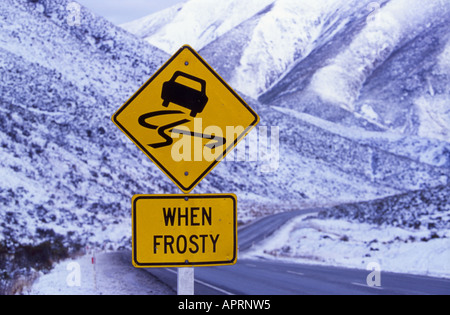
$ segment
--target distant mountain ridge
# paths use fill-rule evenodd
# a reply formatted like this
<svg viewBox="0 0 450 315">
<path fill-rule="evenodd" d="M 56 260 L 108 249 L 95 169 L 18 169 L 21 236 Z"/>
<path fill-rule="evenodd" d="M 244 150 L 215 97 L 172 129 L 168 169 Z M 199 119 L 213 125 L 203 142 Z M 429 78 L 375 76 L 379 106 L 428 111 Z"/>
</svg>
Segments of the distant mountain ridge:
<svg viewBox="0 0 450 315">
<path fill-rule="evenodd" d="M 450 3 L 437 0 L 428 1 L 386 0 L 377 2 L 369 1 L 326 0 L 313 2 L 285 0 L 267 1 L 240 14 L 233 20 L 237 26 L 223 29 L 224 23 L 213 14 L 207 15 L 213 22 L 215 18 L 221 22 L 198 24 L 196 18 L 202 15 L 200 7 L 204 7 L 218 15 L 221 11 L 212 9 L 216 2 L 205 0 L 191 0 L 172 10 L 166 10 L 168 23 L 143 34 L 138 28 L 145 20 L 127 23 L 124 27 L 166 51 L 175 51 L 177 47 L 191 40 L 200 51 L 236 89 L 266 104 L 290 108 L 348 126 L 358 126 L 368 130 L 389 131 L 410 135 L 415 135 L 450 142 L 450 115 L 447 104 L 450 98 L 449 58 L 450 37 L 449 30 Z M 222 3 L 230 9 L 238 6 L 241 1 L 229 0 Z M 191 36 L 180 36 L 180 30 L 187 32 Z M 158 12 L 146 19 L 158 18 Z M 206 40 L 203 33 L 209 33 Z"/>
</svg>

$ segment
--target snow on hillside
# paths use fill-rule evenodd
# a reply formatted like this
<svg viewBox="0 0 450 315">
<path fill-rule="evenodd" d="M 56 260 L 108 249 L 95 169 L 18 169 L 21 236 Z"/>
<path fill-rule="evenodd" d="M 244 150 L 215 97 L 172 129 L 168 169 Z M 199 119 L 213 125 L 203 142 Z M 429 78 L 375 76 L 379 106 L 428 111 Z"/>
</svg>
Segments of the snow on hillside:
<svg viewBox="0 0 450 315">
<path fill-rule="evenodd" d="M 120 252 L 97 252 L 88 254 L 78 258 L 65 260 L 57 264 L 51 272 L 41 276 L 28 288 L 22 293 L 33 295 L 172 295 L 175 293 L 166 285 L 143 270 L 134 268 L 129 262 L 129 257 Z M 93 257 L 95 265 L 91 263 Z"/>
<path fill-rule="evenodd" d="M 278 0 L 274 4 L 270 11 L 262 16 L 252 34 L 251 39 L 242 55 L 239 66 L 236 70 L 232 82 L 240 90 L 253 97 L 257 97 L 277 81 L 281 75 L 291 68 L 294 63 L 303 59 L 311 53 L 316 46 L 332 38 L 334 34 L 348 22 L 349 14 L 353 11 L 364 10 L 365 1 L 338 1 L 334 0 L 314 1 Z"/>
<path fill-rule="evenodd" d="M 369 263 L 378 263 L 382 271 L 418 274 L 439 277 L 450 278 L 450 185 L 445 185 L 429 189 L 413 191 L 366 202 L 339 205 L 322 210 L 316 215 L 301 216 L 291 220 L 265 241 L 257 245 L 243 256 L 248 258 L 284 259 L 297 262 L 326 264 L 352 268 L 366 269 Z"/>
<path fill-rule="evenodd" d="M 444 5 L 442 1 L 429 1 L 424 5 L 423 1 L 416 1 L 396 0 L 388 3 L 374 14 L 372 20 L 368 21 L 367 26 L 355 37 L 350 45 L 333 60 L 315 73 L 311 80 L 309 88 L 325 100 L 340 105 L 350 111 L 356 111 L 355 105 L 363 85 L 376 68 L 385 62 L 402 42 L 409 41 L 425 29 L 432 26 L 432 21 L 440 21 L 450 14 L 450 4 Z M 422 110 L 428 112 L 419 114 L 419 117 L 436 116 L 437 113 L 443 114 L 437 124 L 432 124 L 428 121 L 424 122 L 421 126 L 439 125 L 443 124 L 448 126 L 450 122 L 450 116 L 443 109 L 446 98 L 432 101 L 432 105 L 428 103 L 422 97 L 415 102 Z M 367 103 L 361 110 L 362 115 L 368 119 L 377 121 L 379 117 Z M 424 108 L 427 104 L 435 110 L 435 115 L 431 114 Z M 419 131 L 420 136 L 429 136 L 427 132 Z M 442 135 L 450 140 L 450 133 Z"/>
<path fill-rule="evenodd" d="M 315 2 L 286 0 L 242 1 L 191 0 L 124 26 L 149 41 L 137 37 L 81 7 L 80 26 L 68 23 L 68 0 L 5 0 L 0 2 L 0 174 L 3 179 L 0 183 L 0 263 L 6 270 L 21 271 L 11 260 L 11 254 L 25 245 L 60 245 L 66 250 L 74 250 L 87 244 L 115 249 L 130 247 L 130 200 L 133 195 L 145 193 L 180 193 L 172 183 L 111 121 L 110 116 L 183 44 L 190 43 L 228 81 L 261 117 L 261 125 L 238 147 L 246 158 L 222 161 L 195 189 L 195 193 L 237 193 L 239 200 L 238 221 L 245 223 L 265 215 L 308 207 L 334 207 L 344 203 L 365 206 L 364 202 L 407 194 L 415 189 L 426 192 L 450 184 L 450 150 L 448 146 L 449 42 L 447 3 L 435 0 L 425 3 L 423 16 L 416 20 L 417 7 L 397 18 L 395 13 L 408 4 L 403 0 L 386 0 L 368 23 L 367 1 L 324 0 Z M 264 151 L 264 142 L 271 134 L 271 149 Z"/>
<path fill-rule="evenodd" d="M 18 244 L 37 244 L 45 239 L 42 235 L 57 233 L 67 238 L 68 246 L 90 242 L 101 244 L 105 242 L 119 246 L 127 244 L 125 233 L 129 229 L 127 191 L 146 185 L 148 175 L 135 175 L 124 170 L 128 167 L 117 165 L 123 156 L 134 160 L 131 165 L 145 165 L 128 144 L 120 138 L 110 120 L 111 115 L 168 57 L 164 52 L 141 41 L 114 25 L 82 8 L 79 26 L 70 26 L 67 21 L 69 1 L 32 2 L 23 0 L 5 0 L 0 3 L 0 78 L 0 137 L 1 149 L 0 173 L 4 179 L 0 184 L 0 242 L 8 247 Z"/>
<path fill-rule="evenodd" d="M 309 1 L 287 0 L 242 1 L 230 0 L 218 2 L 213 0 L 191 0 L 180 6 L 174 7 L 141 19 L 120 26 L 169 53 L 174 53 L 181 45 L 188 43 L 197 50 L 201 49 L 250 19 L 257 19 L 257 25 L 247 28 L 249 39 L 243 52 L 240 56 L 239 66 L 233 69 L 234 76 L 231 82 L 236 88 L 245 94 L 255 98 L 270 87 L 293 63 L 304 58 L 320 43 L 327 39 L 332 38 L 333 34 L 348 22 L 349 14 L 356 11 L 364 11 L 369 1 L 326 0 L 313 2 Z M 160 21 L 168 22 L 163 25 Z"/>
<path fill-rule="evenodd" d="M 124 25 L 130 31 L 168 52 L 173 53 L 184 43 L 192 43 L 231 85 L 239 91 L 266 104 L 291 108 L 330 120 L 342 123 L 442 140 L 450 142 L 448 102 L 450 97 L 449 84 L 448 57 L 450 3 L 439 0 L 431 0 L 425 4 L 420 1 L 394 0 L 372 1 L 324 0 L 318 1 L 278 0 L 246 3 L 230 0 L 217 3 L 211 0 L 190 0 L 177 9 L 173 9 Z M 168 22 L 163 25 L 158 24 L 160 19 Z"/>
<path fill-rule="evenodd" d="M 369 145 L 397 155 L 407 157 L 413 160 L 423 163 L 440 167 L 450 168 L 450 143 L 431 138 L 424 138 L 416 136 L 407 136 L 397 133 L 385 131 L 367 131 L 361 128 L 358 129 L 333 123 L 329 121 L 304 113 L 289 109 L 273 106 L 273 109 L 312 124 L 321 128 L 355 141 L 359 143 Z"/>
<path fill-rule="evenodd" d="M 1 2 L 2 12 L 7 12 L 1 21 L 0 39 L 4 44 L 1 49 L 2 105 L 0 112 L 2 151 L 1 173 L 11 181 L 1 183 L 0 199 L 8 209 L 20 208 L 21 211 L 1 213 L 3 221 L 18 221 L 15 226 L 3 225 L 3 234 L 26 241 L 33 241 L 37 222 L 41 228 L 63 233 L 69 231 L 89 242 L 126 244 L 129 238 L 122 234 L 129 226 L 129 199 L 136 193 L 158 193 L 177 192 L 172 184 L 110 121 L 110 115 L 170 56 L 82 8 L 81 26 L 70 26 L 67 22 L 67 1 L 55 0 L 46 5 L 24 1 L 10 1 Z M 241 196 L 240 220 L 247 221 L 264 214 L 310 206 L 331 205 L 344 202 L 369 200 L 414 189 L 446 184 L 449 178 L 447 170 L 433 167 L 447 164 L 433 155 L 434 164 L 426 165 L 421 154 L 400 156 L 397 150 L 380 145 L 342 136 L 339 131 L 327 131 L 324 127 L 299 118 L 295 113 L 280 111 L 243 96 L 262 117 L 261 126 L 279 126 L 280 151 L 272 161 L 239 162 L 225 161 L 197 187 L 196 192 L 216 192 L 233 191 Z M 259 13 L 253 25 L 256 29 L 263 18 L 281 16 L 295 7 L 295 3 L 282 0 Z M 239 21 L 261 9 L 262 2 L 252 2 L 247 13 L 237 14 L 232 0 L 225 8 Z M 266 162 L 275 166 L 271 172 L 261 172 Z M 215 65 L 220 58 L 205 50 Z M 321 6 L 310 5 L 306 10 L 324 10 Z M 257 137 L 252 140 L 252 150 L 258 150 Z M 191 1 L 182 6 L 199 5 L 204 2 Z M 225 35 L 207 46 L 219 45 Z M 239 179 L 257 172 L 244 183 Z M 346 20 L 345 11 L 336 10 L 343 15 L 340 20 Z M 27 30 L 39 29 L 39 36 Z M 227 50 L 216 50 L 222 54 L 228 56 Z M 329 35 L 338 29 L 330 26 Z"/>
<path fill-rule="evenodd" d="M 247 252 L 240 255 L 244 259 L 273 259 L 299 263 L 328 265 L 366 270 L 372 263 L 376 263 L 380 268 L 382 278 L 383 272 L 390 272 L 405 273 L 445 278 L 450 279 L 450 266 L 448 262 L 450 258 L 450 235 L 448 230 L 437 233 L 430 232 L 425 228 L 417 230 L 400 227 L 384 226 L 380 227 L 365 223 L 353 222 L 343 219 L 318 219 L 314 217 L 299 217 L 292 220 L 263 242 L 255 246 Z"/>
<path fill-rule="evenodd" d="M 309 55 L 295 63 L 265 92 L 258 98 L 262 103 L 289 108 L 348 126 L 359 126 L 369 130 L 387 131 L 409 135 L 431 138 L 450 143 L 449 122 L 450 77 L 445 59 L 448 54 L 450 3 L 436 0 L 425 3 L 417 1 L 390 0 L 385 2 L 371 14 L 363 10 L 356 10 L 345 26 L 336 31 L 331 40 L 327 40 L 321 45 L 317 45 Z"/>
<path fill-rule="evenodd" d="M 1 2 L 2 15 L 0 33 L 0 41 L 4 43 L 0 49 L 1 85 L 0 133 L 1 151 L 0 173 L 9 180 L 0 183 L 0 202 L 7 211 L 0 212 L 2 240 L 23 243 L 37 243 L 41 240 L 36 231 L 61 234 L 69 238 L 69 243 L 89 243 L 110 245 L 114 247 L 129 246 L 129 203 L 132 195 L 139 193 L 176 193 L 176 187 L 110 122 L 110 117 L 156 70 L 170 56 L 82 8 L 81 26 L 70 26 L 67 22 L 67 1 L 55 0 L 46 4 L 13 0 Z M 263 119 L 262 125 L 280 127 L 280 154 L 272 161 L 276 168 L 269 172 L 262 172 L 261 161 L 249 162 L 224 162 L 198 186 L 196 192 L 217 193 L 231 191 L 239 194 L 242 207 L 238 218 L 244 222 L 265 214 L 302 207 L 376 198 L 418 187 L 442 183 L 443 172 L 380 153 L 379 159 L 398 160 L 392 165 L 397 171 L 375 167 L 371 160 L 375 153 L 342 138 L 307 124 L 299 124 L 297 119 L 290 114 L 278 113 L 246 97 Z M 330 155 L 330 139 L 342 148 Z M 245 182 L 240 179 L 256 173 Z M 30 30 L 40 30 L 38 36 Z M 258 138 L 253 140 L 253 151 Z"/>
<path fill-rule="evenodd" d="M 184 44 L 189 44 L 195 49 L 199 50 L 209 43 L 254 15 L 275 1 L 273 0 L 249 0 L 245 1 L 235 0 L 222 1 L 206 0 L 190 0 L 185 3 L 166 10 L 162 12 L 158 12 L 148 17 L 135 21 L 121 25 L 124 28 L 142 38 L 144 38 L 151 44 L 162 49 L 168 53 L 173 54 Z M 153 33 L 151 33 L 145 24 L 149 22 L 152 25 L 160 25 L 160 28 L 152 28 Z M 167 22 L 164 25 L 153 21 L 158 21 L 161 19 Z"/>
<path fill-rule="evenodd" d="M 439 19 L 445 16 L 447 12 L 440 1 L 429 1 L 425 6 L 423 1 L 396 0 L 389 2 L 369 18 L 365 27 L 353 40 L 351 44 L 328 65 L 316 72 L 312 79 L 310 88 L 315 91 L 324 98 L 348 107 L 349 110 L 354 110 L 353 105 L 363 84 L 377 66 L 384 62 L 394 50 L 401 40 L 414 36 L 431 17 Z"/>
<path fill-rule="evenodd" d="M 167 24 L 171 22 L 179 11 L 183 9 L 184 3 L 182 2 L 163 10 L 136 20 L 122 24 L 120 26 L 131 33 L 136 35 L 140 38 L 144 39 L 153 35 Z M 177 47 L 173 47 L 171 48 L 177 49 Z M 170 53 L 170 50 L 167 52 Z"/>
</svg>

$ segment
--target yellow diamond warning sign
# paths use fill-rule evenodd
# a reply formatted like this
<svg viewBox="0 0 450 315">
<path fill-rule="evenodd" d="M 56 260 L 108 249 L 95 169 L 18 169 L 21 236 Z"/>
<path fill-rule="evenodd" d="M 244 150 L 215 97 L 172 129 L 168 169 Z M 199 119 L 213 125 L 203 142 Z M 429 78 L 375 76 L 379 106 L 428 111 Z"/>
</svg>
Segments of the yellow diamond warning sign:
<svg viewBox="0 0 450 315">
<path fill-rule="evenodd" d="M 114 115 L 112 120 L 184 193 L 190 192 L 237 144 L 259 123 L 259 117 L 231 87 L 189 46 L 184 46 L 125 103 Z"/>
<path fill-rule="evenodd" d="M 135 195 L 132 202 L 132 228 L 133 232 L 132 239 L 133 265 L 138 268 L 159 267 L 182 267 L 228 265 L 236 264 L 237 257 L 237 197 L 232 194 L 220 194 L 214 195 Z"/>
</svg>

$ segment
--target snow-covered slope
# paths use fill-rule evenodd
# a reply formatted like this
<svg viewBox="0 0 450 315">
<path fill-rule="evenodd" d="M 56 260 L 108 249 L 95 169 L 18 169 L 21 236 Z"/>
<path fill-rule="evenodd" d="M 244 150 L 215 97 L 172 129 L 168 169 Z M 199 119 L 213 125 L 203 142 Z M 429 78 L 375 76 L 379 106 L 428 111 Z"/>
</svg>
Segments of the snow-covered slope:
<svg viewBox="0 0 450 315">
<path fill-rule="evenodd" d="M 199 50 L 209 43 L 238 25 L 274 2 L 274 0 L 249 0 L 245 1 L 235 0 L 222 1 L 206 0 L 191 0 L 184 3 L 141 19 L 121 25 L 123 27 L 141 38 L 145 38 L 148 42 L 162 49 L 171 54 L 175 53 L 182 45 L 188 43 L 195 49 Z M 159 21 L 164 21 L 164 24 Z"/>
<path fill-rule="evenodd" d="M 110 121 L 110 115 L 170 56 L 82 8 L 80 26 L 67 24 L 67 0 L 36 2 L 7 0 L 0 4 L 3 12 L 0 32 L 1 103 L 0 118 L 1 122 L 0 137 L 2 149 L 1 174 L 9 180 L 0 183 L 0 197 L 6 210 L 0 214 L 3 222 L 14 222 L 18 224 L 2 224 L 2 237 L 34 242 L 36 228 L 83 237 L 84 242 L 127 242 L 129 235 L 123 232 L 129 227 L 129 200 L 133 194 L 176 192 L 176 188 Z M 225 161 L 199 185 L 195 192 L 236 192 L 243 206 L 239 219 L 245 221 L 264 214 L 298 207 L 332 205 L 339 203 L 377 198 L 411 190 L 448 184 L 449 177 L 445 155 L 446 146 L 438 146 L 432 151 L 424 141 L 420 152 L 386 145 L 391 138 L 364 139 L 346 136 L 342 128 L 309 119 L 279 107 L 263 105 L 242 94 L 262 118 L 261 125 L 280 127 L 280 152 L 274 155 L 272 161 L 240 162 Z M 263 8 L 262 2 L 250 2 L 247 12 L 234 1 L 225 1 L 222 18 L 232 15 L 236 24 L 248 16 L 254 16 L 211 43 L 201 51 L 214 66 L 227 57 L 231 64 L 246 54 L 245 49 L 255 37 L 248 35 L 269 22 L 263 20 L 295 12 L 297 3 L 280 0 Z M 331 37 L 349 17 L 340 6 L 331 15 L 341 12 L 338 19 L 329 17 L 314 24 L 325 23 L 319 28 Z M 233 41 L 242 47 L 235 59 L 225 50 L 210 50 Z M 321 12 L 326 9 L 319 5 L 304 6 L 303 12 Z M 191 13 L 190 5 L 206 5 L 206 1 L 193 0 L 181 6 Z M 232 78 L 236 72 L 218 64 L 219 72 L 225 71 L 225 77 Z M 257 150 L 258 138 L 250 140 L 251 150 Z M 270 172 L 262 171 L 268 164 L 276 167 Z M 254 173 L 245 183 L 240 179 Z M 423 158 L 424 151 L 431 158 Z M 39 37 L 33 30 L 39 29 Z"/>
<path fill-rule="evenodd" d="M 434 0 L 426 3 L 415 1 L 390 0 L 368 17 L 360 11 L 329 41 L 322 46 L 318 46 L 309 56 L 299 61 L 275 84 L 259 98 L 263 103 L 286 107 L 351 126 L 356 124 L 374 130 L 388 130 L 398 133 L 428 137 L 450 142 L 449 90 L 450 80 L 446 59 L 450 37 L 450 2 Z"/>
<path fill-rule="evenodd" d="M 230 0 L 217 2 L 213 0 L 190 0 L 185 3 L 141 19 L 121 25 L 127 30 L 146 40 L 169 53 L 173 53 L 183 44 L 188 43 L 198 50 L 204 48 L 216 39 L 220 39 L 229 32 L 235 32 L 235 28 L 245 24 L 241 32 L 246 33 L 245 48 L 239 55 L 239 63 L 233 70 L 232 83 L 237 89 L 254 98 L 264 92 L 282 76 L 295 63 L 309 55 L 312 50 L 328 40 L 358 13 L 367 15 L 366 6 L 371 1 L 341 0 L 306 1 L 292 0 L 264 0 L 246 1 Z M 234 34 L 233 41 L 242 41 L 242 36 Z M 232 53 L 233 47 L 226 47 L 227 53 Z"/>
<path fill-rule="evenodd" d="M 0 264 L 5 249 L 14 251 L 18 244 L 38 244 L 59 238 L 67 248 L 91 244 L 117 247 L 130 245 L 130 200 L 133 195 L 145 193 L 179 193 L 171 181 L 112 123 L 110 117 L 170 56 L 165 50 L 173 52 L 186 42 L 194 44 L 201 54 L 241 95 L 261 117 L 261 126 L 268 126 L 275 133 L 279 129 L 280 150 L 265 155 L 260 148 L 266 137 L 263 128 L 256 129 L 248 139 L 247 161 L 224 160 L 199 184 L 194 193 L 237 193 L 239 200 L 239 220 L 246 222 L 266 214 L 307 207 L 320 207 L 382 198 L 415 190 L 427 190 L 450 184 L 450 149 L 446 138 L 449 88 L 448 36 L 447 3 L 436 14 L 433 0 L 424 10 L 426 25 L 411 35 L 406 34 L 379 63 L 363 56 L 371 56 L 371 47 L 362 35 L 372 27 L 367 21 L 367 3 L 363 1 L 328 0 L 321 2 L 280 0 L 272 1 L 225 1 L 192 0 L 162 12 L 158 19 L 148 18 L 134 24 L 135 30 L 160 41 L 158 48 L 82 8 L 79 26 L 67 22 L 69 0 L 5 0 L 0 3 L 0 175 L 4 179 L 0 183 Z M 355 71 L 365 75 L 348 78 L 339 71 L 325 93 L 314 84 L 329 77 L 325 74 L 340 67 L 349 67 L 344 57 L 354 53 L 358 56 Z M 377 15 L 391 12 L 402 0 L 384 1 Z M 330 96 L 334 91 L 349 97 L 345 103 Z M 259 161 L 248 161 L 250 153 L 259 153 Z M 381 29 L 380 37 L 382 43 L 390 29 Z M 371 66 L 366 72 L 358 66 L 365 62 Z M 424 135 L 440 139 L 423 139 Z"/>
<path fill-rule="evenodd" d="M 125 29 L 131 33 L 136 35 L 140 38 L 145 39 L 150 37 L 156 33 L 161 29 L 168 23 L 172 22 L 178 12 L 181 11 L 184 5 L 184 1 L 166 9 L 144 17 L 137 20 L 125 23 L 119 26 Z M 177 47 L 170 47 L 167 52 L 171 53 L 173 48 L 175 51 Z"/>
<path fill-rule="evenodd" d="M 111 113 L 123 103 L 168 57 L 165 53 L 139 40 L 103 19 L 94 16 L 83 8 L 79 26 L 71 26 L 67 23 L 68 1 L 61 0 L 45 1 L 5 0 L 0 3 L 0 75 L 1 79 L 0 90 L 0 173 L 3 179 L 0 184 L 0 239 L 7 241 L 9 245 L 16 243 L 39 243 L 38 231 L 52 231 L 68 237 L 81 244 L 92 241 L 101 243 L 106 240 L 119 243 L 127 229 L 128 215 L 126 210 L 128 192 L 147 185 L 149 174 L 133 174 L 124 170 L 128 167 L 120 163 L 122 157 L 134 160 L 134 164 L 145 164 L 128 143 L 124 141 L 110 122 Z"/>
<path fill-rule="evenodd" d="M 393 132 L 367 131 L 363 129 L 340 125 L 305 113 L 301 113 L 295 110 L 274 106 L 272 106 L 273 109 L 314 125 L 318 127 L 365 145 L 371 146 L 387 152 L 426 164 L 446 168 L 450 168 L 450 143 L 436 139 L 419 137 L 420 136 L 409 136 Z"/>
<path fill-rule="evenodd" d="M 218 2 L 210 0 L 190 0 L 181 6 L 153 16 L 125 25 L 127 29 L 148 40 L 154 45 L 172 53 L 184 43 L 192 43 L 219 72 L 238 90 L 267 104 L 288 107 L 346 125 L 356 125 L 373 130 L 388 130 L 409 135 L 432 138 L 450 142 L 450 116 L 448 104 L 450 98 L 448 57 L 450 38 L 450 2 L 438 0 L 427 1 L 387 0 L 382 1 L 330 0 L 314 1 L 280 0 L 245 3 L 232 0 Z M 158 22 L 162 17 L 167 23 L 162 25 Z"/>
<path fill-rule="evenodd" d="M 129 201 L 132 195 L 139 193 L 157 193 L 178 192 L 173 185 L 110 121 L 110 116 L 170 56 L 82 8 L 80 26 L 70 26 L 67 22 L 67 1 L 34 2 L 9 0 L 1 2 L 2 14 L 0 33 L 1 104 L 0 115 L 1 127 L 0 132 L 1 150 L 0 173 L 6 180 L 0 183 L 0 200 L 5 211 L 0 212 L 2 239 L 25 243 L 40 242 L 35 230 L 48 231 L 67 236 L 81 243 L 104 243 L 123 245 L 129 241 Z M 313 125 L 288 113 L 278 112 L 246 97 L 260 114 L 265 126 L 280 126 L 280 161 L 275 160 L 276 168 L 270 173 L 261 172 L 264 162 L 224 162 L 197 188 L 196 192 L 234 192 L 238 194 L 243 205 L 239 220 L 248 220 L 266 213 L 312 205 L 326 205 L 355 200 L 366 200 L 420 187 L 441 184 L 446 181 L 446 174 L 442 170 L 370 149 Z M 389 167 L 374 166 L 373 161 L 375 154 L 380 161 L 391 160 Z M 330 155 L 330 141 L 341 148 Z M 256 175 L 243 183 L 240 179 L 251 173 Z M 38 37 L 33 30 L 39 30 Z"/>
<path fill-rule="evenodd" d="M 253 29 L 251 38 L 241 57 L 240 64 L 236 69 L 232 82 L 241 90 L 251 96 L 256 97 L 264 92 L 280 78 L 296 62 L 305 58 L 318 46 L 331 39 L 335 33 L 341 29 L 352 17 L 355 12 L 365 10 L 366 1 L 339 1 L 333 0 L 313 1 L 277 0 L 269 11 L 260 18 L 257 26 Z"/>
</svg>

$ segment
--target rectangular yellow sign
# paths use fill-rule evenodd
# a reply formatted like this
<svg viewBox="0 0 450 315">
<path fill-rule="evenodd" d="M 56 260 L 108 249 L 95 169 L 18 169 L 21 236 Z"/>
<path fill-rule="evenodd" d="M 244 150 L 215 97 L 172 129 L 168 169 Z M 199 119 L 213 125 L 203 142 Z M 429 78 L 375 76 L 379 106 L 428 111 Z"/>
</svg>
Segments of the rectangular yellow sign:
<svg viewBox="0 0 450 315">
<path fill-rule="evenodd" d="M 234 265 L 237 260 L 237 197 L 232 194 L 217 194 L 213 195 L 137 195 L 132 198 L 132 239 L 133 265 L 138 268 L 163 267 L 189 267 L 227 265 Z"/>
</svg>

